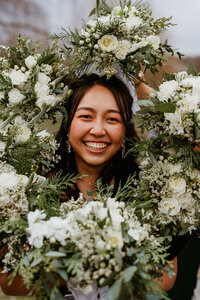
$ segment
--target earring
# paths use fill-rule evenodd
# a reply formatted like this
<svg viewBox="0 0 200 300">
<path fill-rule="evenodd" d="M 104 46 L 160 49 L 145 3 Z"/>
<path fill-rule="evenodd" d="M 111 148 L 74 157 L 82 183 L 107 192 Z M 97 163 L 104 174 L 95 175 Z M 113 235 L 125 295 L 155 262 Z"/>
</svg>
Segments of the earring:
<svg viewBox="0 0 200 300">
<path fill-rule="evenodd" d="M 67 150 L 68 153 L 71 153 L 71 144 L 69 138 L 69 134 L 67 134 L 67 138 L 66 142 Z"/>
<path fill-rule="evenodd" d="M 125 140 L 124 140 L 121 146 L 122 148 L 122 159 L 124 159 L 125 155 Z"/>
</svg>

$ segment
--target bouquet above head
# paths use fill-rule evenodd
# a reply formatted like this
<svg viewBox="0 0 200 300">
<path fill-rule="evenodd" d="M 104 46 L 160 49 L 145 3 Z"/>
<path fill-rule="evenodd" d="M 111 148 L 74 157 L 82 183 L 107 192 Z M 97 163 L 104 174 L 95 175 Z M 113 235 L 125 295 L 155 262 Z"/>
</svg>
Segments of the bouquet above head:
<svg viewBox="0 0 200 300">
<path fill-rule="evenodd" d="M 96 13 L 96 16 L 83 25 L 80 33 L 76 30 L 67 32 L 64 28 L 60 35 L 53 35 L 52 39 L 68 39 L 68 43 L 65 48 L 64 52 L 71 52 L 74 56 L 72 63 L 78 74 L 85 71 L 91 72 L 97 70 L 109 77 L 115 74 L 119 68 L 129 81 L 133 82 L 133 75 L 138 76 L 140 71 L 148 69 L 153 73 L 157 72 L 157 68 L 163 64 L 167 59 L 164 52 L 169 52 L 174 53 L 166 41 L 163 45 L 160 41 L 159 34 L 164 31 L 171 25 L 170 18 L 161 18 L 155 21 L 148 4 L 141 1 L 137 1 L 133 4 L 129 1 L 125 1 L 123 5 L 121 0 L 119 5 L 114 7 L 109 7 L 104 0 L 102 1 L 97 1 L 96 8 L 91 12 L 90 16 Z"/>
<path fill-rule="evenodd" d="M 47 172 L 51 166 L 50 162 L 59 160 L 55 153 L 58 146 L 53 136 L 45 130 L 44 121 L 51 119 L 55 124 L 56 120 L 56 116 L 59 112 L 65 115 L 65 110 L 63 106 L 71 91 L 68 87 L 70 80 L 70 75 L 67 66 L 64 65 L 64 60 L 62 56 L 58 51 L 58 47 L 56 43 L 46 49 L 42 49 L 38 42 L 33 42 L 27 38 L 23 39 L 19 37 L 16 46 L 0 47 L 1 52 L 0 63 L 0 159 L 13 165 L 20 174 L 28 174 L 34 170 L 42 169 L 43 173 Z"/>
</svg>

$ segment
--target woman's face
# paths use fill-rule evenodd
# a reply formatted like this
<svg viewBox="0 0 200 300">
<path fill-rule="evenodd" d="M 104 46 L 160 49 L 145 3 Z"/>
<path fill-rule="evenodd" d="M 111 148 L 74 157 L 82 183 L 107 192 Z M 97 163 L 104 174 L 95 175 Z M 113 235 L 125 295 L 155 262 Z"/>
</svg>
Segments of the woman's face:
<svg viewBox="0 0 200 300">
<path fill-rule="evenodd" d="M 94 167 L 103 167 L 118 151 L 120 149 L 123 142 L 123 137 L 125 133 L 125 129 L 119 109 L 114 97 L 110 90 L 100 85 L 95 85 L 87 90 L 80 102 L 74 116 L 69 129 L 69 138 L 72 146 L 75 152 L 75 157 L 77 168 L 81 167 L 86 168 L 87 166 Z"/>
</svg>

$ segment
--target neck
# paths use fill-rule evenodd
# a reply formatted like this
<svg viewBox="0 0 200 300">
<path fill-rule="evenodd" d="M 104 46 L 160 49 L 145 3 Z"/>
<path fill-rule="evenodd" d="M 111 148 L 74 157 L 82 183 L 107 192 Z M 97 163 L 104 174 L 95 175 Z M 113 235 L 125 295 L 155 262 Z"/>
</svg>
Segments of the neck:
<svg viewBox="0 0 200 300">
<path fill-rule="evenodd" d="M 77 185 L 80 191 L 87 200 L 90 196 L 87 195 L 88 189 L 92 190 L 90 191 L 95 191 L 95 185 L 96 181 L 99 177 L 102 167 L 98 167 L 88 166 L 78 164 L 77 166 L 77 170 L 79 174 L 79 175 L 83 175 L 83 177 L 78 179 L 77 180 Z"/>
</svg>

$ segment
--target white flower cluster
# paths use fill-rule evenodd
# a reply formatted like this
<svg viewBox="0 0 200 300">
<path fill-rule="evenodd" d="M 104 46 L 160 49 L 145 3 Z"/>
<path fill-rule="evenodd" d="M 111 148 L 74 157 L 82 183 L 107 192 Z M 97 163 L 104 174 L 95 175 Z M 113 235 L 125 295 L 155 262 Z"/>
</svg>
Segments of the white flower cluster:
<svg viewBox="0 0 200 300">
<path fill-rule="evenodd" d="M 139 73 L 139 69 L 140 63 L 150 69 L 156 66 L 157 59 L 161 62 L 164 58 L 163 52 L 158 49 L 163 47 L 160 41 L 159 33 L 169 26 L 166 18 L 157 22 L 152 18 L 152 13 L 145 3 L 142 5 L 132 5 L 117 6 L 110 8 L 110 12 L 101 11 L 101 8 L 98 15 L 84 24 L 80 34 L 76 32 L 71 35 L 71 46 L 69 45 L 75 52 L 75 64 L 79 67 L 78 60 L 80 60 L 80 69 L 85 62 L 86 68 L 90 67 L 89 72 L 94 69 L 104 70 L 104 72 L 107 76 L 111 76 L 116 73 L 116 67 L 120 67 L 121 61 L 127 70 L 127 72 L 132 71 Z"/>
<path fill-rule="evenodd" d="M 200 76 L 189 75 L 185 72 L 182 72 L 175 74 L 175 79 L 162 83 L 159 87 L 159 91 L 151 95 L 151 99 L 158 101 L 161 103 L 171 103 L 175 105 L 175 113 L 164 113 L 164 122 L 161 124 L 157 124 L 158 126 L 157 130 L 161 132 L 169 132 L 170 135 L 175 135 L 188 138 L 189 141 L 198 141 L 200 137 L 196 137 L 195 130 L 200 130 Z"/>
<path fill-rule="evenodd" d="M 157 199 L 158 205 L 154 206 L 157 222 L 160 223 L 167 224 L 171 222 L 174 224 L 179 225 L 183 228 L 187 226 L 189 231 L 191 231 L 197 228 L 199 220 L 200 204 L 200 172 L 196 169 L 192 169 L 184 170 L 182 163 L 172 163 L 162 157 L 158 161 L 154 160 L 153 162 L 148 158 L 141 163 L 141 170 L 140 176 L 147 185 L 152 198 Z"/>
<path fill-rule="evenodd" d="M 122 257 L 125 257 L 130 246 L 134 244 L 139 246 L 145 241 L 153 241 L 156 239 L 150 235 L 151 227 L 149 224 L 142 225 L 135 215 L 134 210 L 130 207 L 126 208 L 124 202 L 118 202 L 113 198 L 108 198 L 103 201 L 93 201 L 86 203 L 82 206 L 81 201 L 78 201 L 79 207 L 74 210 L 74 200 L 72 199 L 61 208 L 62 213 L 62 217 L 52 217 L 48 220 L 45 220 L 46 216 L 44 212 L 37 210 L 28 214 L 28 222 L 29 226 L 27 229 L 29 244 L 37 248 L 41 248 L 46 240 L 51 243 L 58 243 L 64 246 L 69 244 L 73 245 L 72 248 L 81 253 L 81 258 L 86 269 L 83 269 L 76 280 L 83 280 L 89 283 L 102 277 L 106 278 L 110 275 L 112 271 L 119 272 L 121 267 L 116 262 L 114 252 L 117 247 L 121 253 Z M 121 223 L 126 224 L 126 233 L 131 241 L 130 244 L 125 238 Z M 63 214 L 64 210 L 67 212 L 64 218 Z M 70 210 L 70 202 L 73 207 Z"/>
<path fill-rule="evenodd" d="M 58 162 L 60 158 L 56 153 L 59 145 L 56 141 L 54 136 L 37 124 L 33 127 L 26 121 L 19 116 L 13 117 L 12 121 L 6 124 L 0 121 L 0 131 L 1 135 L 0 142 L 0 157 L 5 160 L 7 156 L 6 152 L 12 153 L 13 146 L 15 147 L 19 143 L 23 148 L 23 144 L 29 141 L 30 143 L 34 138 L 35 142 L 34 148 L 40 147 L 40 153 L 34 157 L 31 163 L 33 167 L 34 163 L 36 166 L 39 156 L 40 156 L 43 162 L 42 168 L 42 172 L 46 172 L 52 167 L 47 165 L 51 162 Z M 45 161 L 47 162 L 45 165 Z M 12 143 L 9 142 L 12 141 Z"/>
<path fill-rule="evenodd" d="M 1 215 L 3 216 L 4 220 L 4 221 L 11 220 L 18 220 L 21 216 L 26 214 L 28 210 L 28 203 L 25 191 L 26 184 L 28 183 L 28 177 L 24 175 L 17 174 L 13 167 L 4 163 L 0 162 L 0 205 Z"/>
<path fill-rule="evenodd" d="M 58 82 L 57 87 L 54 79 L 59 78 L 59 73 L 55 74 L 52 65 L 48 64 L 38 64 L 38 62 L 41 58 L 41 54 L 37 53 L 37 54 L 29 56 L 25 58 L 22 66 L 15 65 L 14 68 L 10 67 L 7 58 L 4 59 L 4 66 L 8 66 L 3 68 L 2 75 L 4 76 L 5 80 L 10 79 L 11 85 L 1 90 L 0 98 L 8 101 L 8 106 L 23 105 L 27 100 L 36 98 L 35 105 L 42 110 L 44 106 L 48 105 L 48 106 L 52 107 L 64 101 L 68 91 L 68 86 L 63 83 Z M 61 59 L 60 64 L 60 69 L 64 69 Z M 54 91 L 59 88 L 59 92 L 57 95 Z M 35 94 L 30 95 L 34 90 Z"/>
<path fill-rule="evenodd" d="M 152 20 L 150 17 L 148 21 L 143 19 L 147 15 L 141 15 L 140 11 L 134 6 L 124 7 L 118 6 L 114 7 L 111 13 L 105 16 L 101 16 L 93 20 L 90 20 L 82 30 L 82 34 L 83 40 L 79 41 L 80 45 L 87 43 L 89 44 L 92 38 L 96 38 L 96 44 L 94 45 L 94 49 L 112 53 L 120 60 L 124 60 L 128 54 L 132 53 L 148 45 L 154 48 L 154 50 L 158 49 L 160 42 L 159 36 L 155 34 L 155 31 L 152 25 Z M 111 34 L 102 35 L 100 30 L 100 26 L 106 27 L 108 32 L 112 32 L 114 24 L 118 24 L 118 36 Z M 146 26 L 149 21 L 148 35 L 139 35 L 139 28 L 145 24 Z"/>
</svg>

